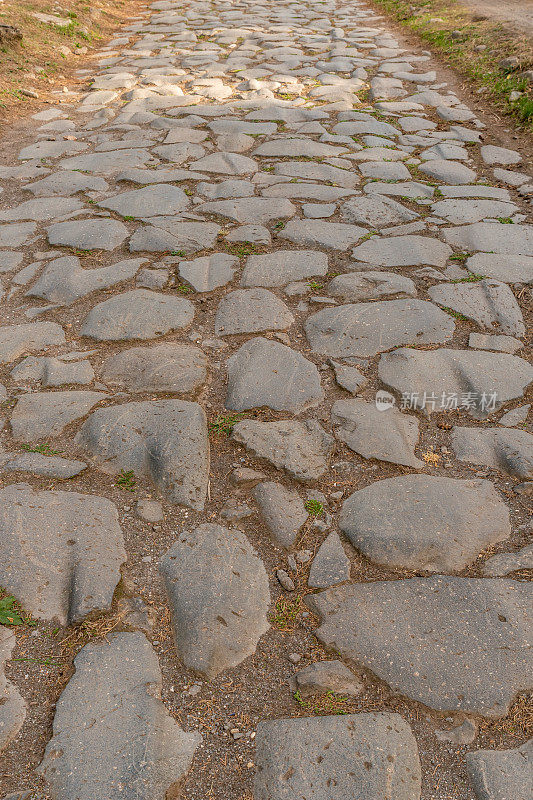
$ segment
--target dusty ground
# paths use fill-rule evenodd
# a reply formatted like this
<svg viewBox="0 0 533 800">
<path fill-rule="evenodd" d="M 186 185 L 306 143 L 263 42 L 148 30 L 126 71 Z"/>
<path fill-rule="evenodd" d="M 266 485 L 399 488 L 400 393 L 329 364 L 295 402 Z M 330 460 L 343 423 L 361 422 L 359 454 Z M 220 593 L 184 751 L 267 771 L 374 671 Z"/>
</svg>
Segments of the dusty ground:
<svg viewBox="0 0 533 800">
<path fill-rule="evenodd" d="M 514 26 L 526 32 L 529 36 L 533 37 L 533 4 L 532 0 L 462 0 L 464 6 L 476 12 L 476 16 L 499 20 L 509 26 Z"/>
</svg>

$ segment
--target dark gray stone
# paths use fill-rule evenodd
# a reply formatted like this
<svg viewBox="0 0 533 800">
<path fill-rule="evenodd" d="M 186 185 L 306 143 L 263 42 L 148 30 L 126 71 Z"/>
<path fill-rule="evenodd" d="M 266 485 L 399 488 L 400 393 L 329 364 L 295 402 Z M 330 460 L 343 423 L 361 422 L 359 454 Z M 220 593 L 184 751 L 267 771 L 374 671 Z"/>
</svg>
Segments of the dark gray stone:
<svg viewBox="0 0 533 800">
<path fill-rule="evenodd" d="M 204 524 L 191 531 L 184 531 L 163 558 L 160 567 L 171 606 L 172 624 L 176 648 L 185 666 L 211 679 L 224 670 L 237 665 L 254 653 L 259 638 L 268 630 L 267 613 L 270 601 L 267 575 L 263 564 L 242 532 L 225 528 L 214 524 Z"/>
<path fill-rule="evenodd" d="M 105 393 L 89 391 L 62 391 L 60 392 L 38 392 L 25 394 L 19 397 L 11 416 L 11 426 L 13 438 L 18 441 L 31 442 L 59 435 L 66 426 L 72 422 L 83 417 L 99 402 L 109 396 Z"/>
<path fill-rule="evenodd" d="M 317 694 L 332 692 L 342 696 L 356 696 L 362 692 L 363 685 L 347 667 L 339 660 L 315 662 L 297 672 L 294 677 L 295 687 L 301 698 L 311 697 Z"/>
<path fill-rule="evenodd" d="M 180 277 L 187 281 L 197 292 L 208 292 L 225 285 L 232 280 L 239 261 L 238 257 L 223 253 L 216 253 L 211 255 L 198 258 L 191 261 L 179 261 L 179 271 Z"/>
<path fill-rule="evenodd" d="M 39 351 L 53 345 L 59 345 L 65 343 L 65 335 L 61 326 L 53 322 L 38 322 L 18 325 L 7 325 L 0 328 L 0 363 L 9 363 L 14 361 L 20 356 L 30 351 Z"/>
<path fill-rule="evenodd" d="M 399 203 L 389 198 L 376 195 L 368 195 L 348 200 L 341 206 L 341 216 L 349 222 L 368 226 L 373 229 L 379 230 L 384 227 L 414 220 L 419 217 L 419 214 L 410 210 Z"/>
<path fill-rule="evenodd" d="M 131 191 L 118 194 L 104 200 L 99 201 L 98 205 L 111 210 L 123 216 L 131 216 L 137 218 L 143 218 L 164 215 L 178 214 L 187 208 L 190 201 L 183 190 L 175 186 L 167 184 L 155 184 Z"/>
<path fill-rule="evenodd" d="M 294 797 L 303 800 L 348 800 L 367 800 L 372 797 L 387 800 L 421 800 L 421 771 L 416 742 L 410 727 L 399 715 L 390 713 L 375 714 L 362 713 L 351 715 L 272 720 L 259 723 L 257 730 L 255 758 L 257 769 L 254 785 L 254 797 L 258 800 L 283 800 Z"/>
<path fill-rule="evenodd" d="M 182 252 L 188 254 L 194 253 L 200 250 L 212 248 L 215 244 L 220 228 L 217 224 L 206 222 L 197 222 L 183 221 L 179 217 L 169 216 L 148 218 L 149 225 L 139 227 L 131 237 L 129 244 L 129 248 L 131 252 L 145 251 L 150 252 Z"/>
<path fill-rule="evenodd" d="M 128 235 L 128 230 L 122 222 L 110 219 L 101 218 L 59 222 L 49 227 L 47 231 L 49 244 L 67 246 L 82 250 L 112 250 L 121 245 Z"/>
<path fill-rule="evenodd" d="M 206 379 L 208 359 L 200 349 L 191 345 L 164 343 L 164 344 L 147 347 L 130 348 L 106 359 L 102 368 L 102 379 L 106 384 L 117 385 L 133 392 L 168 392 L 183 394 L 194 391 L 202 385 Z"/>
<path fill-rule="evenodd" d="M 387 267 L 428 265 L 438 267 L 444 267 L 447 260 L 452 253 L 452 249 L 446 244 L 434 238 L 414 235 L 403 235 L 390 238 L 373 237 L 358 246 L 351 252 L 355 259 L 361 261 Z"/>
<path fill-rule="evenodd" d="M 229 409 L 240 411 L 265 406 L 278 411 L 292 411 L 297 413 L 319 404 L 324 396 L 317 367 L 298 352 L 280 343 L 257 336 L 243 345 L 227 362 L 228 384 L 225 406 Z"/>
<path fill-rule="evenodd" d="M 452 447 L 457 458 L 465 462 L 488 466 L 506 474 L 525 479 L 533 477 L 533 435 L 523 430 L 492 428 L 476 428 L 454 427 L 452 435 Z"/>
<path fill-rule="evenodd" d="M 301 499 L 296 491 L 287 488 L 279 483 L 269 481 L 259 483 L 254 488 L 252 494 L 258 506 L 261 518 L 276 543 L 284 547 L 289 548 L 294 544 L 301 528 L 308 518 L 308 514 Z"/>
<path fill-rule="evenodd" d="M 87 466 L 84 462 L 77 460 L 72 460 L 55 456 L 46 456 L 39 453 L 25 453 L 6 456 L 7 460 L 4 461 L 4 457 L 0 457 L 0 470 L 8 472 L 29 472 L 39 476 L 63 479 L 69 479 L 81 473 Z"/>
<path fill-rule="evenodd" d="M 487 547 L 507 539 L 511 533 L 508 509 L 489 480 L 463 480 L 424 475 L 404 475 L 398 477 L 377 481 L 351 495 L 343 504 L 339 521 L 340 527 L 354 545 L 370 559 L 386 567 L 433 572 L 458 572 L 475 561 L 480 553 Z"/>
<path fill-rule="evenodd" d="M 219 200 L 198 205 L 195 209 L 196 213 L 210 214 L 217 215 L 235 222 L 244 224 L 256 223 L 265 225 L 276 219 L 294 217 L 297 208 L 289 200 L 284 198 L 251 197 L 233 199 Z"/>
<path fill-rule="evenodd" d="M 96 290 L 108 288 L 122 281 L 128 280 L 134 276 L 146 259 L 129 259 L 109 266 L 96 269 L 83 269 L 77 257 L 69 256 L 56 259 L 48 263 L 40 277 L 26 295 L 45 299 L 55 304 L 68 305 Z"/>
<path fill-rule="evenodd" d="M 327 292 L 333 297 L 338 297 L 345 301 L 354 303 L 366 300 L 373 300 L 389 296 L 416 296 L 417 292 L 416 286 L 412 280 L 396 273 L 381 271 L 364 271 L 360 272 L 351 272 L 336 276 L 328 285 Z"/>
<path fill-rule="evenodd" d="M 243 445 L 257 457 L 266 459 L 276 467 L 287 471 L 289 475 L 302 482 L 312 481 L 321 477 L 327 470 L 328 460 L 334 445 L 334 439 L 314 420 L 299 421 L 293 420 L 281 420 L 270 422 L 263 422 L 256 420 L 242 420 L 233 427 L 232 438 Z"/>
<path fill-rule="evenodd" d="M 530 800 L 533 783 L 533 738 L 516 749 L 498 751 L 480 750 L 466 754 L 466 765 L 468 776 L 478 800 Z"/>
<path fill-rule="evenodd" d="M 350 580 L 350 562 L 345 552 L 340 539 L 337 533 L 333 531 L 327 537 L 319 548 L 313 560 L 309 574 L 308 585 L 312 588 L 319 588 L 324 589 L 345 581 Z"/>
<path fill-rule="evenodd" d="M 263 288 L 247 289 L 233 291 L 222 298 L 217 309 L 215 320 L 215 335 L 223 336 L 247 333 L 253 333 L 272 330 L 285 330 L 293 324 L 294 318 L 285 304 L 271 292 Z"/>
<path fill-rule="evenodd" d="M 187 327 L 192 322 L 194 315 L 194 308 L 191 302 L 185 299 L 141 289 L 135 289 L 113 297 L 96 305 L 88 314 L 79 333 L 101 341 L 117 340 L 146 339 L 164 335 L 171 331 Z"/>
<path fill-rule="evenodd" d="M 445 342 L 453 336 L 455 325 L 451 317 L 436 306 L 426 301 L 413 299 L 407 299 L 345 305 L 325 309 L 309 317 L 305 324 L 305 330 L 313 351 L 338 358 L 365 356 L 372 356 L 400 345 L 435 343 Z"/>
<path fill-rule="evenodd" d="M 367 459 L 373 458 L 393 463 L 421 469 L 425 464 L 414 456 L 414 450 L 418 442 L 418 423 L 415 417 L 404 414 L 394 407 L 390 407 L 385 410 L 378 409 L 375 403 L 370 403 L 360 399 L 339 400 L 332 407 L 331 418 L 336 437 L 345 443 L 352 450 Z"/>
<path fill-rule="evenodd" d="M 46 748 L 44 758 L 38 769 L 51 796 L 56 800 L 105 800 L 119 796 L 125 800 L 151 800 L 164 797 L 167 791 L 175 791 L 182 783 L 190 767 L 194 753 L 202 738 L 197 732 L 184 732 L 161 701 L 162 678 L 157 656 L 151 645 L 141 632 L 114 633 L 104 640 L 86 645 L 75 659 L 76 670 L 57 703 L 51 739 Z"/>
<path fill-rule="evenodd" d="M 447 307 L 476 322 L 480 327 L 488 330 L 492 333 L 497 333 L 520 337 L 524 336 L 525 332 L 524 320 L 518 303 L 513 293 L 507 284 L 491 279 L 484 279 L 474 283 L 440 284 L 429 288 L 428 293 L 432 300 L 442 306 Z"/>
<path fill-rule="evenodd" d="M 40 382 L 45 387 L 60 386 L 66 384 L 90 384 L 94 378 L 94 372 L 88 360 L 66 362 L 58 358 L 29 356 L 19 363 L 11 372 L 11 376 L 14 381 Z"/>
<path fill-rule="evenodd" d="M 101 470 L 113 475 L 122 469 L 126 471 L 133 470 L 135 475 L 151 479 L 158 489 L 173 502 L 185 505 L 199 510 L 203 509 L 207 488 L 209 469 L 209 448 L 206 419 L 203 409 L 196 403 L 174 400 L 136 402 L 100 409 L 92 414 L 81 428 L 75 440 L 78 445 L 93 456 L 94 460 Z"/>
<path fill-rule="evenodd" d="M 517 692 L 529 690 L 533 673 L 530 615 L 532 588 L 530 584 L 506 579 L 481 579 L 435 576 L 430 578 L 417 578 L 348 585 L 327 590 L 308 599 L 323 621 L 316 634 L 322 643 L 373 672 L 394 690 L 439 711 L 474 713 L 495 718 L 506 715 Z"/>
<path fill-rule="evenodd" d="M 281 287 L 291 282 L 313 277 L 326 275 L 328 268 L 328 257 L 321 252 L 309 250 L 278 251 L 263 255 L 253 255 L 248 258 L 241 279 L 241 285 L 245 287 L 261 286 L 266 287 Z"/>
<path fill-rule="evenodd" d="M 310 247 L 317 246 L 326 249 L 345 251 L 367 233 L 367 229 L 356 225 L 318 220 L 291 220 L 278 234 L 279 238 L 289 240 L 296 244 Z"/>
<path fill-rule="evenodd" d="M 10 629 L 0 625 L 0 695 L 1 699 L 0 708 L 0 752 L 18 735 L 26 717 L 26 704 L 16 686 L 5 677 L 4 670 L 5 665 L 10 659 L 13 650 L 17 644 L 17 640 Z"/>
<path fill-rule="evenodd" d="M 22 483 L 8 486 L 0 491 L 0 581 L 7 591 L 15 595 L 25 609 L 35 617 L 48 620 L 57 619 L 61 625 L 73 624 L 92 611 L 110 609 L 115 589 L 120 579 L 120 568 L 126 557 L 116 506 L 105 498 L 64 491 L 34 491 L 29 485 Z"/>
<path fill-rule="evenodd" d="M 503 577 L 517 570 L 529 569 L 533 569 L 533 544 L 524 547 L 517 552 L 505 553 L 500 553 L 492 557 L 485 561 L 481 568 L 482 574 L 487 577 Z"/>
</svg>

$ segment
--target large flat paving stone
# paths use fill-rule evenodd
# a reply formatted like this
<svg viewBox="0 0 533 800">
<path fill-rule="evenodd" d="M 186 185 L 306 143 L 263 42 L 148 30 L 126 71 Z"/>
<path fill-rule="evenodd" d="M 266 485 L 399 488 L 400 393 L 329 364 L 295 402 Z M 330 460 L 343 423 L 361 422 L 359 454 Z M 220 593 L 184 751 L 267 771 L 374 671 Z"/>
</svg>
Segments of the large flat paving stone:
<svg viewBox="0 0 533 800">
<path fill-rule="evenodd" d="M 94 378 L 94 372 L 89 361 L 84 359 L 77 361 L 64 361 L 59 358 L 27 356 L 11 372 L 12 380 L 20 381 L 40 382 L 43 387 L 60 386 L 64 384 L 90 384 Z"/>
<path fill-rule="evenodd" d="M 224 670 L 236 666 L 253 653 L 260 638 L 268 629 L 267 613 L 270 601 L 267 573 L 263 564 L 242 532 L 235 529 L 231 530 L 215 524 L 203 524 L 192 531 L 184 531 L 162 559 L 160 568 L 170 602 L 173 633 L 177 651 L 185 666 L 211 679 Z"/>
<path fill-rule="evenodd" d="M 296 413 L 319 404 L 324 396 L 317 367 L 298 352 L 287 346 L 261 337 L 257 337 L 243 344 L 239 350 L 227 360 L 228 383 L 225 404 L 227 408 L 238 411 L 265 406 L 277 411 L 292 411 Z"/>
<path fill-rule="evenodd" d="M 334 439 L 314 420 L 299 421 L 293 420 L 282 420 L 271 422 L 263 422 L 256 420 L 242 420 L 233 427 L 232 438 L 243 445 L 257 457 L 264 458 L 279 469 L 284 469 L 292 477 L 301 482 L 316 480 L 326 473 L 329 458 L 333 449 Z"/>
<path fill-rule="evenodd" d="M 328 268 L 328 258 L 326 254 L 312 250 L 279 250 L 265 255 L 253 255 L 248 258 L 241 278 L 241 285 L 245 287 L 280 287 L 292 282 L 302 280 L 313 277 L 326 275 Z"/>
<path fill-rule="evenodd" d="M 125 217 L 129 216 L 143 218 L 163 215 L 178 214 L 189 206 L 189 199 L 183 190 L 170 184 L 155 184 L 143 188 L 121 193 L 112 197 L 99 201 L 97 205 L 115 212 Z"/>
<path fill-rule="evenodd" d="M 507 284 L 493 279 L 485 279 L 472 283 L 438 284 L 429 288 L 428 293 L 430 298 L 441 306 L 449 308 L 474 321 L 482 328 L 486 329 L 493 333 L 522 337 L 525 333 L 525 325 L 520 307 L 513 293 Z"/>
<path fill-rule="evenodd" d="M 92 611 L 110 609 L 115 589 L 120 579 L 120 568 L 126 557 L 116 506 L 106 498 L 74 492 L 33 490 L 28 484 L 21 483 L 12 485 L 0 490 L 0 579 L 4 587 L 19 600 L 25 609 L 38 619 L 57 620 L 61 625 L 73 624 Z"/>
<path fill-rule="evenodd" d="M 56 707 L 52 737 L 47 746 L 39 771 L 51 796 L 56 800 L 108 800 L 112 797 L 120 797 L 126 800 L 162 800 L 167 792 L 178 790 L 190 767 L 194 753 L 202 738 L 196 732 L 184 732 L 167 710 L 161 699 L 162 677 L 156 653 L 141 632 L 114 633 L 104 640 L 86 645 L 75 658 L 75 672 L 60 697 Z"/>
<path fill-rule="evenodd" d="M 367 228 L 363 228 L 356 225 L 318 220 L 291 220 L 278 234 L 279 238 L 288 240 L 296 244 L 309 247 L 317 246 L 326 249 L 345 251 L 367 233 Z"/>
<path fill-rule="evenodd" d="M 166 216 L 148 218 L 149 225 L 138 228 L 132 236 L 129 243 L 129 248 L 131 252 L 145 251 L 150 252 L 177 252 L 181 254 L 188 254 L 213 247 L 220 231 L 220 226 L 216 224 L 207 222 L 193 222 L 181 220 L 177 217 Z"/>
<path fill-rule="evenodd" d="M 222 298 L 217 309 L 215 320 L 215 335 L 222 336 L 277 330 L 287 330 L 294 322 L 294 318 L 286 305 L 273 293 L 261 288 L 235 290 Z"/>
<path fill-rule="evenodd" d="M 50 346 L 59 345 L 65 342 L 65 335 L 61 326 L 53 322 L 37 322 L 17 325 L 8 325 L 0 327 L 0 363 L 8 363 L 12 362 L 22 355 L 32 351 L 40 351 Z"/>
<path fill-rule="evenodd" d="M 34 452 L 27 452 L 20 454 L 11 454 L 0 457 L 0 466 L 3 471 L 12 472 L 27 472 L 44 477 L 63 479 L 69 479 L 81 473 L 87 466 L 84 462 L 76 460 L 55 456 L 47 456 Z"/>
<path fill-rule="evenodd" d="M 446 244 L 436 239 L 428 237 L 415 235 L 403 235 L 386 238 L 372 238 L 355 247 L 352 254 L 357 260 L 387 267 L 428 265 L 438 267 L 443 267 L 453 250 Z"/>
<path fill-rule="evenodd" d="M 11 416 L 11 427 L 13 438 L 18 441 L 31 442 L 59 435 L 67 425 L 85 416 L 98 402 L 110 396 L 102 392 L 71 390 L 73 391 L 27 393 L 19 397 Z"/>
<path fill-rule="evenodd" d="M 410 727 L 397 713 L 362 713 L 342 716 L 329 716 L 271 720 L 258 723 L 256 743 L 256 757 L 257 771 L 254 783 L 254 797 L 258 800 L 331 800 L 344 798 L 352 800 L 419 800 L 421 795 L 421 771 L 416 741 Z"/>
<path fill-rule="evenodd" d="M 517 282 L 522 283 L 533 284 L 533 257 L 529 256 L 494 254 L 492 253 L 476 253 L 466 260 L 466 268 L 475 274 L 482 275 L 509 283 Z"/>
<path fill-rule="evenodd" d="M 351 272 L 334 277 L 327 287 L 327 293 L 333 297 L 340 298 L 344 301 L 354 303 L 362 301 L 379 299 L 387 297 L 416 296 L 417 292 L 416 285 L 411 279 L 396 273 L 374 270 Z"/>
<path fill-rule="evenodd" d="M 187 261 L 180 261 L 178 269 L 181 278 L 189 282 L 197 292 L 208 292 L 225 285 L 233 279 L 235 271 L 239 263 L 239 258 L 225 253 L 214 253 L 214 254 Z"/>
<path fill-rule="evenodd" d="M 378 230 L 385 226 L 399 224 L 416 219 L 419 215 L 392 199 L 375 195 L 370 195 L 350 199 L 341 206 L 341 214 L 347 222 L 365 225 Z"/>
<path fill-rule="evenodd" d="M 440 348 L 432 351 L 423 351 L 407 348 L 401 348 L 392 352 L 382 355 L 378 367 L 378 376 L 384 384 L 403 395 L 413 409 L 419 409 L 429 413 L 433 411 L 458 409 L 466 412 L 477 418 L 484 418 L 507 402 L 522 396 L 526 388 L 533 379 L 533 367 L 525 360 L 510 354 Z"/>
<path fill-rule="evenodd" d="M 195 391 L 203 384 L 206 378 L 208 362 L 207 358 L 201 350 L 193 345 L 166 343 L 145 347 L 130 348 L 106 359 L 102 368 L 102 380 L 107 384 L 120 387 L 132 392 L 167 392 L 181 394 Z"/>
<path fill-rule="evenodd" d="M 331 418 L 336 437 L 352 450 L 367 459 L 376 459 L 415 468 L 422 468 L 425 464 L 413 454 L 418 441 L 419 432 L 416 418 L 391 407 L 386 410 L 379 410 L 374 403 L 370 403 L 360 399 L 338 400 L 332 407 Z"/>
<path fill-rule="evenodd" d="M 47 229 L 48 240 L 49 244 L 67 246 L 81 250 L 112 250 L 120 246 L 129 234 L 128 229 L 121 221 L 109 219 L 86 219 L 82 220 L 70 221 L 56 223 Z"/>
<path fill-rule="evenodd" d="M 400 299 L 380 302 L 351 304 L 324 309 L 310 316 L 305 323 L 305 331 L 310 344 L 314 351 L 337 358 L 364 356 L 372 356 L 400 345 L 412 345 L 445 342 L 453 336 L 455 325 L 452 317 L 431 303 L 422 300 L 410 299 Z"/>
<path fill-rule="evenodd" d="M 194 170 L 223 174 L 224 175 L 243 175 L 258 172 L 259 166 L 256 161 L 246 156 L 230 152 L 219 151 L 215 153 L 207 155 L 194 162 L 190 162 L 189 167 Z"/>
<path fill-rule="evenodd" d="M 504 255 L 514 255 L 533 256 L 533 225 L 506 225 L 504 230 L 501 223 L 480 222 L 469 225 L 449 228 L 443 230 L 443 238 L 450 244 L 470 252 L 479 250 L 489 253 L 500 253 Z"/>
<path fill-rule="evenodd" d="M 96 305 L 88 314 L 80 331 L 81 335 L 104 341 L 110 341 L 138 339 L 148 339 L 164 335 L 169 332 L 187 327 L 192 322 L 194 315 L 194 306 L 188 300 L 143 289 L 136 289 L 113 297 Z"/>
<path fill-rule="evenodd" d="M 430 572 L 451 572 L 460 571 L 473 562 L 485 548 L 507 539 L 511 533 L 508 508 L 497 493 L 490 481 L 475 479 L 464 480 L 424 475 L 404 475 L 375 482 L 351 495 L 343 504 L 339 522 L 341 529 L 355 546 L 371 560 L 387 567 Z"/>
<path fill-rule="evenodd" d="M 336 531 L 332 531 L 320 546 L 312 562 L 309 573 L 308 586 L 312 588 L 318 588 L 322 589 L 327 588 L 350 579 L 351 562 L 345 552 L 339 536 Z"/>
<path fill-rule="evenodd" d="M 84 174 L 80 172 L 65 170 L 59 170 L 42 179 L 25 185 L 24 190 L 29 191 L 37 197 L 44 197 L 48 198 L 54 196 L 68 197 L 80 191 L 105 191 L 109 188 L 109 184 L 103 178 Z"/>
<path fill-rule="evenodd" d="M 0 221 L 11 221 L 13 222 L 27 220 L 43 221 L 61 217 L 83 209 L 84 207 L 83 203 L 78 200 L 70 198 L 54 197 L 46 197 L 29 200 L 0 212 Z"/>
<path fill-rule="evenodd" d="M 466 754 L 466 766 L 469 779 L 478 800 L 530 800 L 533 780 L 533 739 L 515 749 L 505 750 L 480 750 Z"/>
<path fill-rule="evenodd" d="M 271 220 L 291 218 L 296 214 L 296 207 L 288 199 L 282 198 L 254 197 L 219 200 L 200 204 L 194 208 L 197 213 L 217 215 L 238 223 L 268 224 Z"/>
<path fill-rule="evenodd" d="M 70 304 L 96 290 L 108 288 L 133 277 L 146 259 L 128 259 L 109 266 L 95 269 L 85 269 L 81 267 L 79 259 L 73 255 L 55 259 L 48 263 L 43 272 L 35 284 L 26 292 L 26 296 L 32 296 L 41 298 L 55 304 Z"/>
<path fill-rule="evenodd" d="M 136 476 L 149 478 L 161 492 L 173 502 L 189 506 L 199 510 L 203 509 L 207 488 L 209 468 L 209 447 L 206 418 L 202 408 L 197 403 L 175 400 L 134 402 L 101 409 L 93 413 L 80 429 L 75 441 L 82 449 L 91 454 L 95 462 L 101 470 L 113 475 L 121 470 L 134 472 Z"/>
<path fill-rule="evenodd" d="M 311 599 L 323 622 L 316 635 L 322 643 L 373 672 L 394 690 L 439 711 L 472 713 L 495 718 L 506 715 L 516 694 L 530 688 L 533 672 L 533 651 L 531 645 L 530 611 L 533 591 L 530 584 L 506 579 L 485 579 L 436 576 L 428 578 L 417 578 L 348 585 L 327 590 Z"/>
<path fill-rule="evenodd" d="M 465 462 L 488 466 L 498 470 L 502 473 L 526 479 L 533 478 L 533 435 L 524 430 L 515 429 L 454 427 L 452 434 L 452 448 L 457 458 Z"/>
</svg>

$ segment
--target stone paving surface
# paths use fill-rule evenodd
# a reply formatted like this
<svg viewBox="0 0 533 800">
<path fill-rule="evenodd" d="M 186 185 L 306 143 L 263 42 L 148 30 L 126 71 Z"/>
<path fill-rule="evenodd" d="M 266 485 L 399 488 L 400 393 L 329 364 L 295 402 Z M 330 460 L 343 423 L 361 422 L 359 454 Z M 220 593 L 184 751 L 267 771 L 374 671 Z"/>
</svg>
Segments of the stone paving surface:
<svg viewBox="0 0 533 800">
<path fill-rule="evenodd" d="M 520 153 L 502 146 L 434 70 L 428 53 L 411 49 L 365 4 L 340 0 L 208 2 L 159 0 L 100 52 L 93 69 L 80 71 L 91 87 L 77 105 L 53 105 L 30 120 L 12 160 L 0 166 L 1 386 L 0 585 L 35 622 L 0 629 L 0 795 L 11 800 L 170 800 L 530 800 L 533 778 L 524 709 L 533 671 L 528 507 L 533 491 L 529 339 L 533 277 L 533 225 L 528 222 L 533 184 Z"/>
</svg>

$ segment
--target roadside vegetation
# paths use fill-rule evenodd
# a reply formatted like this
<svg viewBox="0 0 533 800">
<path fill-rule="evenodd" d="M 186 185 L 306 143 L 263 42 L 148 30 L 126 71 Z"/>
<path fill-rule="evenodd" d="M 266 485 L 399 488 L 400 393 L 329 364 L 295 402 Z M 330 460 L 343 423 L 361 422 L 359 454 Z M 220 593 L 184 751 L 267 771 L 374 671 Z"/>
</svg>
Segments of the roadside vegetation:
<svg viewBox="0 0 533 800">
<path fill-rule="evenodd" d="M 507 25 L 471 11 L 451 0 L 373 0 L 374 4 L 387 12 L 402 25 L 418 35 L 434 53 L 468 79 L 469 86 L 503 114 L 512 115 L 521 127 L 533 129 L 533 44 L 526 34 L 521 34 Z"/>
<path fill-rule="evenodd" d="M 143 3 L 139 0 L 64 0 L 60 3 L 49 0 L 7 0 L 0 4 L 0 121 L 14 116 L 21 111 L 42 105 L 43 101 L 54 99 L 56 104 L 61 97 L 53 91 L 62 91 L 64 86 L 69 87 L 73 79 L 74 70 L 123 25 L 130 23 L 132 18 L 143 11 Z"/>
</svg>

